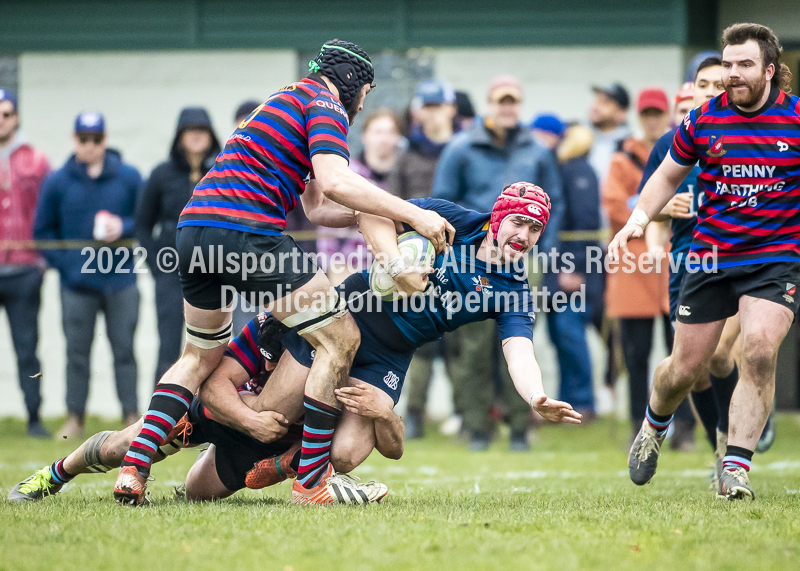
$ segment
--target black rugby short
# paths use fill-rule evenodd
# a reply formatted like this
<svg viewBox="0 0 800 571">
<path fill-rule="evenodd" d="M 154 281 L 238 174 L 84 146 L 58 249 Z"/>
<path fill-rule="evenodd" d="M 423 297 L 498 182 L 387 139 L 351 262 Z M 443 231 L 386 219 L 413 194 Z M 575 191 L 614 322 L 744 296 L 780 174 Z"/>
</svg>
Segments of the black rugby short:
<svg viewBox="0 0 800 571">
<path fill-rule="evenodd" d="M 184 300 L 194 307 L 206 310 L 216 310 L 228 305 L 233 299 L 232 293 L 227 290 L 223 301 L 223 286 L 229 286 L 246 295 L 248 302 L 259 304 L 263 298 L 267 301 L 280 298 L 308 283 L 318 271 L 315 259 L 304 253 L 291 237 L 285 235 L 269 236 L 216 227 L 185 226 L 178 229 L 176 241 L 180 278 Z M 244 264 L 248 264 L 248 272 L 242 269 Z M 256 268 L 251 268 L 254 259 Z"/>
<path fill-rule="evenodd" d="M 717 268 L 716 272 L 686 272 L 681 285 L 676 317 L 678 322 L 689 324 L 710 323 L 731 317 L 739 311 L 739 299 L 743 296 L 749 296 L 774 302 L 786 307 L 796 314 L 800 306 L 800 280 L 800 261 L 798 262 L 774 262 L 724 268 Z"/>
<path fill-rule="evenodd" d="M 247 474 L 259 461 L 283 454 L 302 438 L 302 427 L 298 424 L 292 425 L 286 435 L 274 442 L 265 444 L 252 437 L 207 418 L 203 406 L 195 396 L 189 411 L 189 419 L 192 424 L 192 431 L 188 438 L 190 444 L 197 445 L 204 443 L 212 443 L 216 446 L 215 458 L 216 470 L 220 480 L 227 489 L 234 492 L 245 488 Z"/>
</svg>

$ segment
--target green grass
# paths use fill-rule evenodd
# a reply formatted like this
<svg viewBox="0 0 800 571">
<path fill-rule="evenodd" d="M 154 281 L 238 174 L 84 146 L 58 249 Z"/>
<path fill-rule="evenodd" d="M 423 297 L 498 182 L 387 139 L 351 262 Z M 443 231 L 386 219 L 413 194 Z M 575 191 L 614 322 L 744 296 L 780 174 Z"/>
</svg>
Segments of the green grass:
<svg viewBox="0 0 800 571">
<path fill-rule="evenodd" d="M 262 492 L 246 491 L 214 505 L 193 505 L 172 498 L 172 486 L 181 482 L 197 453 L 187 450 L 157 466 L 150 487 L 153 506 L 134 509 L 117 507 L 110 496 L 116 474 L 81 476 L 57 496 L 35 504 L 18 505 L 0 501 L 0 570 L 48 569 L 222 570 L 441 569 L 635 569 L 639 571 L 699 569 L 796 569 L 800 547 L 800 418 L 780 416 L 777 443 L 765 456 L 757 456 L 751 477 L 758 501 L 738 504 L 714 499 L 707 485 L 711 455 L 704 446 L 694 454 L 665 453 L 653 484 L 639 489 L 629 482 L 625 463 L 628 427 L 605 420 L 586 427 L 548 427 L 541 429 L 532 454 L 509 454 L 502 439 L 486 453 L 468 453 L 463 445 L 433 434 L 424 440 L 407 443 L 405 457 L 397 463 L 373 455 L 355 474 L 386 482 L 392 491 L 381 506 L 306 508 L 291 506 L 288 483 Z M 71 450 L 68 444 L 25 440 L 21 422 L 0 420 L 0 489 L 4 495 L 16 482 Z M 95 421 L 89 430 L 104 427 Z"/>
</svg>

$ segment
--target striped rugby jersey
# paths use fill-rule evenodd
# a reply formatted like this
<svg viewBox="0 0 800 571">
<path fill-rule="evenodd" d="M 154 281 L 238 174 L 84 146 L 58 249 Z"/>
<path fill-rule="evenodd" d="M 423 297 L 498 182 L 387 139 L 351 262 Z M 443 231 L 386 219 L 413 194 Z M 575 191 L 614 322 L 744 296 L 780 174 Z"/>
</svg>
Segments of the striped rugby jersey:
<svg viewBox="0 0 800 571">
<path fill-rule="evenodd" d="M 268 313 L 261 313 L 248 322 L 240 333 L 230 341 L 224 355 L 235 359 L 246 371 L 250 380 L 239 388 L 239 392 L 251 392 L 256 394 L 260 393 L 270 374 L 265 371 L 265 358 L 261 355 L 257 342 L 259 330 L 263 321 L 267 317 Z"/>
<path fill-rule="evenodd" d="M 311 171 L 311 156 L 317 153 L 338 154 L 349 161 L 349 149 L 347 144 L 348 116 L 341 104 L 321 82 L 309 77 L 281 89 L 256 109 L 240 124 L 216 159 L 214 166 L 196 186 L 191 199 L 181 213 L 177 226 L 212 226 L 265 235 L 279 235 L 286 228 L 286 213 L 295 208 Z"/>
<path fill-rule="evenodd" d="M 691 251 L 702 257 L 717 248 L 717 268 L 764 263 L 800 260 L 800 99 L 773 87 L 767 103 L 756 112 L 745 113 L 728 101 L 728 95 L 724 93 L 690 112 L 675 135 L 670 151 L 672 158 L 681 165 L 689 166 L 698 161 L 702 170 L 697 179 L 705 194 L 705 200 L 699 210 L 698 223 L 694 230 Z"/>
</svg>

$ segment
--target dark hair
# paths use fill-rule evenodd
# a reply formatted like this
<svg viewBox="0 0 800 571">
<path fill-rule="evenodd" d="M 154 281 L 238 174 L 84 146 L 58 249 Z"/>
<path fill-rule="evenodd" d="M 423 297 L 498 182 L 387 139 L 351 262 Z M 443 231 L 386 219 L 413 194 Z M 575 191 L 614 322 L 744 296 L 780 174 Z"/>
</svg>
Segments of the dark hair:
<svg viewBox="0 0 800 571">
<path fill-rule="evenodd" d="M 771 81 L 772 87 L 777 87 L 787 92 L 791 91 L 791 85 L 792 74 L 787 65 L 781 61 L 783 49 L 771 28 L 756 23 L 737 23 L 725 29 L 722 36 L 722 48 L 732 45 L 741 45 L 752 39 L 758 44 L 765 70 L 770 64 L 774 65 L 775 71 Z"/>
<path fill-rule="evenodd" d="M 721 58 L 715 56 L 711 56 L 703 60 L 698 66 L 695 72 L 695 81 L 698 73 L 702 70 L 711 67 L 717 66 L 721 66 L 722 64 Z"/>
<path fill-rule="evenodd" d="M 372 122 L 380 118 L 387 117 L 392 120 L 399 135 L 402 135 L 404 131 L 402 121 L 395 111 L 385 106 L 384 108 L 380 108 L 373 111 L 367 115 L 362 125 L 361 132 L 363 133 L 367 131 Z"/>
</svg>

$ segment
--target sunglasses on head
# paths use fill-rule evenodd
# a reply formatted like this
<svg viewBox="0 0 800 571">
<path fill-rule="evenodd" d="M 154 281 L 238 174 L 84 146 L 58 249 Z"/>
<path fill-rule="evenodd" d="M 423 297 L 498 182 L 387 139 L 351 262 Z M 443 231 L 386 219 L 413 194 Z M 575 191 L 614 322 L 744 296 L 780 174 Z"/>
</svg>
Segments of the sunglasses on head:
<svg viewBox="0 0 800 571">
<path fill-rule="evenodd" d="M 96 144 L 101 144 L 104 138 L 104 135 L 96 133 L 83 133 L 78 135 L 78 139 L 80 143 L 85 144 L 89 142 Z"/>
</svg>

